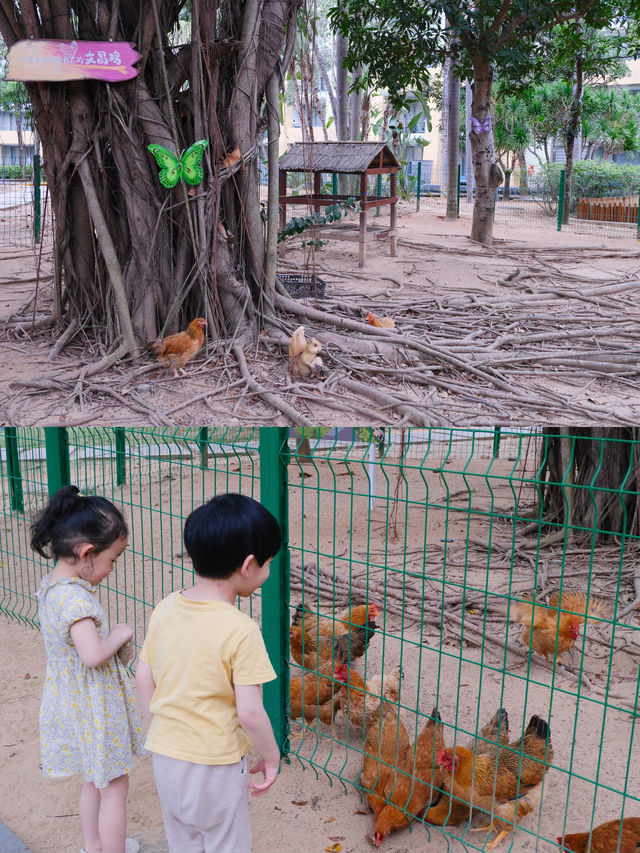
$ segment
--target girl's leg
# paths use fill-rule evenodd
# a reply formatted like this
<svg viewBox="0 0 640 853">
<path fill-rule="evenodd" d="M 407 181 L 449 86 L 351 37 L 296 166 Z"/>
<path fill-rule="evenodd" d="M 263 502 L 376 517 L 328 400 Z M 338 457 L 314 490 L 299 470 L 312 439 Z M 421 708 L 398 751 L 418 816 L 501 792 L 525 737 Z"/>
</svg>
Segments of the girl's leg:
<svg viewBox="0 0 640 853">
<path fill-rule="evenodd" d="M 84 850 L 88 853 L 101 853 L 102 849 L 98 827 L 98 819 L 100 804 L 100 794 L 93 783 L 89 782 L 84 782 L 81 792 L 79 803 L 79 809 L 81 826 L 84 838 Z"/>
<path fill-rule="evenodd" d="M 98 789 L 100 800 L 98 820 L 98 827 L 102 853 L 125 853 L 126 835 L 126 799 L 129 781 L 128 775 L 124 775 L 110 781 L 106 788 Z"/>
</svg>

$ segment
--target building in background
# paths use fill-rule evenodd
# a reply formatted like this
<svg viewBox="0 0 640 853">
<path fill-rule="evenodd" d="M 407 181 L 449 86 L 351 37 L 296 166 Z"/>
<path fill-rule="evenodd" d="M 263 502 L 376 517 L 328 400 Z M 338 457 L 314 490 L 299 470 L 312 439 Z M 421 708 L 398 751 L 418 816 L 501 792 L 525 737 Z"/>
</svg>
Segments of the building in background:
<svg viewBox="0 0 640 853">
<path fill-rule="evenodd" d="M 19 142 L 15 115 L 11 112 L 0 111 L 0 166 L 20 166 L 20 159 Z M 23 138 L 24 156 L 25 165 L 30 165 L 33 159 L 34 151 L 34 132 L 23 128 L 22 134 Z"/>
</svg>

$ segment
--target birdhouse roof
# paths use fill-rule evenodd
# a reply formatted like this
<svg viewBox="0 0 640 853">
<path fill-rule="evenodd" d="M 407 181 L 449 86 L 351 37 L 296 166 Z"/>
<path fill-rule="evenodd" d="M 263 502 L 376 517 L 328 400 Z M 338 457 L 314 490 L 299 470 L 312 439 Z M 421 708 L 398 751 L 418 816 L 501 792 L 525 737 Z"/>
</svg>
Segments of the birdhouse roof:
<svg viewBox="0 0 640 853">
<path fill-rule="evenodd" d="M 279 169 L 286 172 L 291 171 L 362 174 L 369 170 L 383 170 L 390 173 L 399 170 L 400 164 L 389 146 L 383 142 L 361 142 L 348 141 L 344 142 L 294 143 L 288 151 L 280 158 Z"/>
</svg>

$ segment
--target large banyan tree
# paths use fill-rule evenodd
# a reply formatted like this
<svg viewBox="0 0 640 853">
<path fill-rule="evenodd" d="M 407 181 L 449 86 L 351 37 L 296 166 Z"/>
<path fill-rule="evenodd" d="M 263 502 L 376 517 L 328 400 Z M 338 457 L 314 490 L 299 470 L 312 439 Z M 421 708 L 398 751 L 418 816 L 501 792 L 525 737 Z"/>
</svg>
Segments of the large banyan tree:
<svg viewBox="0 0 640 853">
<path fill-rule="evenodd" d="M 93 80 L 28 84 L 37 131 L 40 135 L 55 221 L 56 319 L 61 328 L 89 327 L 115 357 L 134 352 L 144 343 L 198 315 L 206 316 L 210 336 L 232 336 L 240 342 L 253 338 L 257 327 L 256 314 L 269 312 L 270 302 L 265 297 L 265 244 L 258 192 L 258 148 L 267 128 L 266 89 L 280 86 L 282 63 L 294 47 L 297 0 L 121 0 L 0 0 L 0 29 L 8 48 L 17 40 L 36 38 L 132 42 L 141 55 L 136 79 L 115 85 Z M 158 180 L 158 167 L 147 147 L 154 142 L 178 153 L 200 139 L 208 140 L 204 162 L 205 180 L 196 188 L 179 181 L 173 190 L 164 188 Z M 180 45 L 180 25 L 187 36 Z"/>
</svg>

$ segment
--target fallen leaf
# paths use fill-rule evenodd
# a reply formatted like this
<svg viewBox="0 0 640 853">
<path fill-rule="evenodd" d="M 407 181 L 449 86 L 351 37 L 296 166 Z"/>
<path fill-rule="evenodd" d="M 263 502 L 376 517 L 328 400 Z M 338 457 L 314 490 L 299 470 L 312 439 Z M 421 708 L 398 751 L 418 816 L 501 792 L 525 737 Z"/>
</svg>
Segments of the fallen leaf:
<svg viewBox="0 0 640 853">
<path fill-rule="evenodd" d="M 231 168 L 236 163 L 241 159 L 241 151 L 239 147 L 236 147 L 233 151 L 225 155 L 221 162 L 223 167 Z"/>
<path fill-rule="evenodd" d="M 338 843 L 336 843 L 332 845 L 325 848 L 325 850 L 329 853 L 340 853 L 342 850 L 342 846 Z"/>
<path fill-rule="evenodd" d="M 291 801 L 293 805 L 303 806 L 308 804 L 308 801 L 296 800 L 298 801 Z"/>
<path fill-rule="evenodd" d="M 325 823 L 329 823 L 335 821 L 335 817 L 331 817 L 326 820 L 325 819 Z"/>
</svg>

